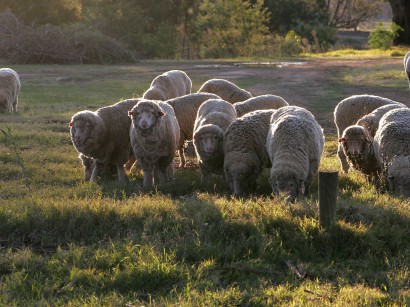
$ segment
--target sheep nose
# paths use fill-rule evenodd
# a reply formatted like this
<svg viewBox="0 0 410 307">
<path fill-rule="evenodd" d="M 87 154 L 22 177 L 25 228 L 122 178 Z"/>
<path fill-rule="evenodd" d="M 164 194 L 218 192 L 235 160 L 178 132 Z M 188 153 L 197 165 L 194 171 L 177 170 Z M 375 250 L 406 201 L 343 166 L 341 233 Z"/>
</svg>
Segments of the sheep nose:
<svg viewBox="0 0 410 307">
<path fill-rule="evenodd" d="M 146 129 L 148 126 L 148 122 L 144 120 L 145 121 L 141 121 L 140 126 L 141 128 Z"/>
</svg>

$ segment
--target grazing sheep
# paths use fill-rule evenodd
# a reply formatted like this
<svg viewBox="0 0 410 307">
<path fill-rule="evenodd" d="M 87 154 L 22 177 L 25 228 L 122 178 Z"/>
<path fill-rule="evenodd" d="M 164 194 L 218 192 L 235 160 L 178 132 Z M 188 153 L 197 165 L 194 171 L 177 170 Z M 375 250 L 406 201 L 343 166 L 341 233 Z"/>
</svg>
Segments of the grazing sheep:
<svg viewBox="0 0 410 307">
<path fill-rule="evenodd" d="M 9 113 L 17 111 L 18 97 L 20 89 L 20 82 L 18 74 L 13 70 L 9 68 L 1 68 L 0 71 L 0 113 Z"/>
<path fill-rule="evenodd" d="M 262 95 L 250 98 L 244 101 L 235 103 L 234 104 L 235 109 L 238 117 L 240 117 L 247 113 L 258 110 L 269 109 L 277 109 L 281 107 L 290 105 L 281 97 L 274 95 L 268 94 L 266 95 Z"/>
<path fill-rule="evenodd" d="M 410 51 L 408 52 L 407 52 L 404 58 L 404 70 L 409 83 L 409 88 L 410 86 Z"/>
<path fill-rule="evenodd" d="M 219 96 L 209 93 L 193 93 L 168 100 L 167 103 L 171 105 L 173 108 L 180 127 L 180 139 L 178 149 L 180 160 L 179 168 L 180 167 L 184 168 L 185 164 L 184 145 L 185 141 L 192 140 L 193 136 L 193 130 L 197 112 L 201 104 L 205 101 L 209 99 L 219 99 Z"/>
<path fill-rule="evenodd" d="M 149 89 L 144 92 L 143 97 L 144 99 L 165 101 L 173 98 L 185 95 L 191 93 L 192 86 L 192 82 L 185 72 L 178 70 L 173 70 L 165 72 L 161 75 L 157 76 L 152 82 Z"/>
<path fill-rule="evenodd" d="M 365 115 L 358 120 L 356 124 L 357 125 L 361 126 L 368 130 L 369 134 L 373 138 L 378 128 L 381 117 L 386 113 L 391 110 L 394 109 L 406 107 L 404 104 L 396 103 L 398 104 L 391 104 L 383 106 L 380 107 L 374 110 L 370 113 L 366 115 Z"/>
<path fill-rule="evenodd" d="M 138 101 L 138 99 L 128 99 L 117 103 L 113 105 L 101 108 L 94 112 L 86 110 L 77 113 L 71 118 L 70 125 L 70 131 L 72 143 L 78 152 L 85 168 L 85 177 L 92 181 L 96 181 L 99 175 L 105 173 L 107 169 L 111 169 L 112 165 L 116 167 L 119 181 L 125 181 L 126 177 L 124 169 L 124 165 L 130 157 L 130 147 L 129 128 L 131 124 L 131 120 L 128 116 L 128 112 Z M 93 159 L 93 162 L 82 158 L 83 156 Z M 90 175 L 90 168 L 92 170 Z"/>
<path fill-rule="evenodd" d="M 174 177 L 173 159 L 179 143 L 180 129 L 173 108 L 165 102 L 148 100 L 140 100 L 129 113 L 132 120 L 130 131 L 131 144 L 136 158 L 144 173 L 143 184 L 144 189 L 148 189 L 152 188 L 154 180 L 155 185 L 163 185 Z"/>
<path fill-rule="evenodd" d="M 324 135 L 322 129 L 313 116 L 309 111 L 303 108 L 294 106 L 287 106 L 279 109 L 272 115 L 266 143 L 268 154 L 270 158 L 272 166 L 270 176 L 270 181 L 273 191 L 277 195 L 286 195 L 287 199 L 293 201 L 299 196 L 303 195 L 307 196 L 310 192 L 310 186 L 313 180 L 314 175 L 317 173 L 324 144 Z"/>
<path fill-rule="evenodd" d="M 228 127 L 236 118 L 236 112 L 233 105 L 221 99 L 209 99 L 202 104 L 198 110 L 195 122 L 193 138 L 195 148 L 201 171 L 201 182 L 206 183 L 211 173 L 216 174 L 223 174 L 223 134 Z"/>
<path fill-rule="evenodd" d="M 402 195 L 406 197 L 410 197 L 410 108 L 401 108 L 389 111 L 381 118 L 379 126 L 374 138 L 374 150 L 377 158 L 383 166 L 387 181 L 388 181 L 391 192 L 397 195 Z"/>
<path fill-rule="evenodd" d="M 374 183 L 378 186 L 378 181 L 381 170 L 381 166 L 374 153 L 373 144 L 373 138 L 367 129 L 358 125 L 352 125 L 345 129 L 339 141 L 342 147 L 345 156 L 353 169 L 357 170 L 365 175 L 368 182 Z"/>
<path fill-rule="evenodd" d="M 224 164 L 223 168 L 225 177 L 229 184 L 232 193 L 237 197 L 244 196 L 255 190 L 256 186 L 256 180 L 264 168 L 271 167 L 271 163 L 269 157 L 266 147 L 266 141 L 270 125 L 270 119 L 275 110 L 260 110 L 246 114 L 232 122 L 227 129 L 224 135 Z"/>
<path fill-rule="evenodd" d="M 246 100 L 252 97 L 251 93 L 245 90 L 240 88 L 236 85 L 228 80 L 222 79 L 210 79 L 203 84 L 197 92 L 205 92 L 212 93 L 217 95 L 227 102 L 234 103 Z"/>
<path fill-rule="evenodd" d="M 369 95 L 354 95 L 349 97 L 348 97 L 339 102 L 335 109 L 334 114 L 334 121 L 336 125 L 339 139 L 342 137 L 343 132 L 348 126 L 356 124 L 359 119 L 365 115 L 382 106 L 390 104 L 400 104 L 400 103 L 389 99 L 377 96 Z M 342 145 L 339 143 L 337 155 L 341 163 L 341 167 L 344 172 L 348 173 L 350 167 L 345 155 L 343 151 Z"/>
</svg>

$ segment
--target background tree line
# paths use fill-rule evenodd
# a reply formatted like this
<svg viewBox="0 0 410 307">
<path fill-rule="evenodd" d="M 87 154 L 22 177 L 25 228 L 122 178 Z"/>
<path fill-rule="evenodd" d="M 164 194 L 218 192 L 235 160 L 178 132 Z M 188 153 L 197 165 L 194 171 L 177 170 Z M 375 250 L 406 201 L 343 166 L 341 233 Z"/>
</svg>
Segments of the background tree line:
<svg viewBox="0 0 410 307">
<path fill-rule="evenodd" d="M 296 53 L 304 49 L 310 51 L 326 51 L 334 42 L 336 28 L 357 28 L 358 24 L 375 15 L 378 11 L 384 0 L 154 0 L 2 0 L 0 4 L 0 57 L 18 63 L 97 63 L 130 62 L 143 58 L 211 58 L 249 56 L 266 56 L 278 53 Z M 397 38 L 397 43 L 410 43 L 409 26 L 410 16 L 405 16 L 410 10 L 408 0 L 390 0 L 395 21 L 404 29 Z"/>
</svg>

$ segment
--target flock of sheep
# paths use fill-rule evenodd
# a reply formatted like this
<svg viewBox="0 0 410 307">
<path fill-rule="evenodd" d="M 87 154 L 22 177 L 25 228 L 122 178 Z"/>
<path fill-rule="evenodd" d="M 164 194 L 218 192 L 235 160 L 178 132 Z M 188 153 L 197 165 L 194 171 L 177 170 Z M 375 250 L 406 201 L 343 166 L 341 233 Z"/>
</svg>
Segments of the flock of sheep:
<svg viewBox="0 0 410 307">
<path fill-rule="evenodd" d="M 186 163 L 184 149 L 186 141 L 193 141 L 203 183 L 210 183 L 213 175 L 222 175 L 229 184 L 233 196 L 242 197 L 255 191 L 256 180 L 264 168 L 270 168 L 269 180 L 274 194 L 293 201 L 298 197 L 309 195 L 309 188 L 318 170 L 324 144 L 324 135 L 322 129 L 311 112 L 301 107 L 291 106 L 281 97 L 269 94 L 253 97 L 251 93 L 224 79 L 212 79 L 205 82 L 196 93 L 191 93 L 193 83 L 184 71 L 171 70 L 155 78 L 141 98 L 128 99 L 93 111 L 81 111 L 72 116 L 69 126 L 72 142 L 83 164 L 86 180 L 96 181 L 100 176 L 110 176 L 116 173 L 119 181 L 127 181 L 127 173 L 133 165 L 143 170 L 143 188 L 149 190 L 154 186 L 161 186 L 174 178 L 174 158 L 177 151 L 180 159 L 179 167 L 184 168 Z M 340 160 L 342 170 L 346 173 L 352 168 L 360 172 L 380 190 L 388 189 L 394 194 L 410 197 L 410 109 L 403 104 L 383 97 L 368 95 L 354 95 L 343 100 L 335 107 L 334 118 L 338 133 L 339 146 L 337 154 Z M 12 112 L 17 110 L 17 102 L 20 85 L 17 73 L 4 67 L 0 72 L 0 112 Z M 410 51 L 404 58 L 405 71 L 410 83 Z"/>
</svg>

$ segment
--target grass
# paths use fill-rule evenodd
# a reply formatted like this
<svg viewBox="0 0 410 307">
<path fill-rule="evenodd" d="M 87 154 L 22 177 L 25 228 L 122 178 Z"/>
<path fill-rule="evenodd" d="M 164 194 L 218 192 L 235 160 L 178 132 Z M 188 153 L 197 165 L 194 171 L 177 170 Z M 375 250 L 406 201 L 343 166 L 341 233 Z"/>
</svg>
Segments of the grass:
<svg viewBox="0 0 410 307">
<path fill-rule="evenodd" d="M 404 306 L 410 302 L 410 201 L 385 194 L 380 194 L 357 173 L 339 174 L 339 195 L 336 225 L 330 229 L 321 228 L 318 220 L 317 181 L 312 197 L 290 205 L 271 197 L 265 172 L 259 181 L 260 185 L 257 196 L 247 199 L 233 199 L 229 197 L 227 185 L 217 178 L 213 186 L 201 187 L 198 168 L 178 170 L 174 182 L 151 193 L 142 192 L 142 172 L 133 172 L 127 185 L 111 181 L 96 183 L 83 182 L 83 170 L 69 137 L 68 120 L 76 111 L 87 108 L 94 109 L 122 98 L 140 95 L 148 86 L 156 71 L 181 67 L 185 68 L 197 86 L 214 71 L 189 70 L 193 63 L 160 61 L 143 63 L 133 66 L 14 66 L 22 75 L 22 90 L 20 98 L 20 112 L 0 117 L 0 159 L 0 305 L 75 306 L 127 305 L 230 306 L 234 305 L 339 306 L 353 305 L 378 306 Z M 336 135 L 327 135 L 320 169 L 338 169 Z M 341 81 L 346 88 L 357 79 L 371 76 L 376 83 L 385 82 L 382 65 L 371 71 L 356 69 L 350 78 L 342 73 Z M 300 280 L 287 264 L 289 260 L 298 265 L 308 274 Z M 252 84 L 258 82 L 245 76 L 237 84 Z M 388 68 L 391 78 L 400 78 L 401 72 Z M 195 163 L 195 157 L 187 157 L 191 163 Z"/>
</svg>

